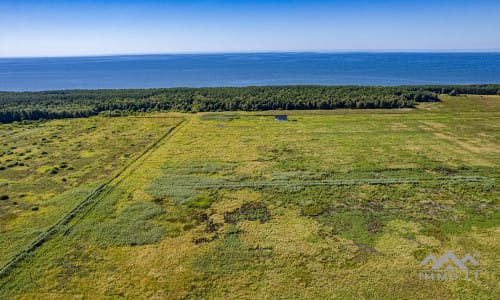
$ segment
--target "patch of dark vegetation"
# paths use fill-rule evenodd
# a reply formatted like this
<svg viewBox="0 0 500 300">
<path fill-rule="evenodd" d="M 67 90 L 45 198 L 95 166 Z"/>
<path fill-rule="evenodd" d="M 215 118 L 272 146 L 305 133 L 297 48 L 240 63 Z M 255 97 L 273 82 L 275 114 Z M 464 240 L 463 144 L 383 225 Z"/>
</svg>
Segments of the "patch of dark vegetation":
<svg viewBox="0 0 500 300">
<path fill-rule="evenodd" d="M 11 163 L 7 165 L 8 168 L 12 168 L 18 166 L 19 164 L 17 161 L 12 163 Z"/>
<path fill-rule="evenodd" d="M 213 220 L 209 219 L 206 225 L 205 231 L 208 233 L 214 233 L 218 231 L 218 229 L 222 227 L 224 225 L 222 224 L 213 222 Z"/>
<path fill-rule="evenodd" d="M 224 222 L 231 224 L 235 224 L 240 221 L 246 220 L 251 221 L 260 221 L 260 223 L 265 223 L 271 219 L 271 215 L 266 205 L 260 202 L 246 202 L 239 208 L 238 208 L 232 212 L 228 212 L 224 214 Z"/>
<path fill-rule="evenodd" d="M 193 210 L 191 214 L 192 219 L 199 223 L 207 222 L 209 220 L 209 216 L 204 211 L 196 209 L 197 210 Z"/>
<path fill-rule="evenodd" d="M 233 235 L 239 235 L 244 231 L 237 226 L 233 224 L 230 224 L 228 227 L 227 232 L 225 234 L 226 236 Z"/>
<path fill-rule="evenodd" d="M 185 231 L 189 231 L 195 228 L 196 226 L 195 224 L 191 223 L 183 225 L 182 230 Z"/>
<path fill-rule="evenodd" d="M 0 200 L 8 200 L 9 198 L 9 196 L 5 194 L 1 195 L 0 196 Z"/>
<path fill-rule="evenodd" d="M 381 220 L 372 216 L 371 217 L 367 223 L 367 229 L 368 233 L 372 236 L 382 231 L 384 225 L 381 221 Z"/>
<path fill-rule="evenodd" d="M 158 204 L 156 205 L 160 205 L 164 203 L 164 199 L 162 198 L 155 198 L 154 200 L 153 198 L 153 203 Z"/>
<path fill-rule="evenodd" d="M 197 238 L 193 239 L 193 243 L 196 244 L 198 244 L 207 243 L 211 241 L 212 240 L 206 237 L 199 237 L 201 238 Z"/>
<path fill-rule="evenodd" d="M 301 215 L 304 216 L 313 217 L 321 215 L 325 210 L 322 206 L 318 205 L 306 205 L 308 206 L 303 206 L 301 209 Z"/>
</svg>

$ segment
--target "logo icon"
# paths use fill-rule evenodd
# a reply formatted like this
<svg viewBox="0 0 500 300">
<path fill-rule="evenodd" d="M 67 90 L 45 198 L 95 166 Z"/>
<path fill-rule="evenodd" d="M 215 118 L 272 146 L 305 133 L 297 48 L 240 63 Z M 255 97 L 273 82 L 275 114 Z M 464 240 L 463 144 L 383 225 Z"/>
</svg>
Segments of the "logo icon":
<svg viewBox="0 0 500 300">
<path fill-rule="evenodd" d="M 480 266 L 478 262 L 473 256 L 468 253 L 460 260 L 452 251 L 448 251 L 438 260 L 433 254 L 429 254 L 420 264 L 422 268 L 432 263 L 431 269 L 421 270 L 419 274 L 419 280 L 457 280 L 462 278 L 468 281 L 473 280 L 477 280 L 479 275 L 480 270 L 473 267 Z M 472 268 L 467 267 L 472 265 Z"/>
</svg>

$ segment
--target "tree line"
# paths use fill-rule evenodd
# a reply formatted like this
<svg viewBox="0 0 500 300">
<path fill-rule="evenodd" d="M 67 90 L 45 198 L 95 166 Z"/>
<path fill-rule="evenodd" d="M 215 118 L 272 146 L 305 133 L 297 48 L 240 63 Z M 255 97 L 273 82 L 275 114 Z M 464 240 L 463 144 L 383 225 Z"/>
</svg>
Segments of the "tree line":
<svg viewBox="0 0 500 300">
<path fill-rule="evenodd" d="M 399 86 L 395 87 L 351 86 L 274 86 L 199 88 L 128 89 L 106 90 L 71 90 L 32 92 L 0 92 L 0 123 L 10 123 L 15 121 L 83 117 L 103 114 L 114 115 L 133 112 L 168 111 L 191 112 L 226 111 L 298 110 L 352 108 L 362 109 L 375 108 L 402 108 L 413 107 L 418 102 L 439 101 L 438 94 L 481 94 L 485 95 L 500 94 L 500 85 L 430 86 Z"/>
</svg>

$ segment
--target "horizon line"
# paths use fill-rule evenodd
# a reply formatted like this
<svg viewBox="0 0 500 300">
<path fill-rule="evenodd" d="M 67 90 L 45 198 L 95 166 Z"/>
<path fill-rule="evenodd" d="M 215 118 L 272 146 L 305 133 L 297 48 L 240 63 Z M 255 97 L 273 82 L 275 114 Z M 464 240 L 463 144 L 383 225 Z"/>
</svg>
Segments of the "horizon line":
<svg viewBox="0 0 500 300">
<path fill-rule="evenodd" d="M 0 59 L 19 59 L 42 58 L 74 58 L 97 57 L 109 57 L 132 56 L 150 56 L 173 55 L 217 55 L 240 54 L 302 54 L 300 53 L 323 54 L 350 53 L 435 53 L 500 53 L 500 49 L 492 48 L 494 49 L 347 49 L 325 50 L 266 50 L 244 51 L 196 51 L 174 52 L 141 52 L 119 53 L 74 54 L 64 55 L 26 56 L 0 56 Z"/>
</svg>

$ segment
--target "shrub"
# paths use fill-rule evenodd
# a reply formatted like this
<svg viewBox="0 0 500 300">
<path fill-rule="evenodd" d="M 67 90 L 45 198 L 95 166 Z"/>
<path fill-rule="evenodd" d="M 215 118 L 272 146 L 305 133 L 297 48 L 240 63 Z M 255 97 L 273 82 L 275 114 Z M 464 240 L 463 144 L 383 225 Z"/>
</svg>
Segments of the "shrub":
<svg viewBox="0 0 500 300">
<path fill-rule="evenodd" d="M 186 203 L 189 207 L 194 208 L 198 208 L 205 209 L 210 207 L 213 201 L 213 200 L 210 196 L 206 195 L 202 195 L 189 200 Z"/>
<path fill-rule="evenodd" d="M 0 200 L 8 200 L 9 198 L 9 196 L 5 194 L 1 195 L 0 196 Z"/>
<path fill-rule="evenodd" d="M 263 203 L 257 202 L 248 202 L 243 204 L 240 208 L 237 209 L 232 212 L 225 213 L 224 217 L 225 223 L 235 224 L 239 221 L 246 220 L 253 221 L 257 220 L 263 223 L 267 222 L 271 219 L 271 215 L 267 207 Z"/>
</svg>

